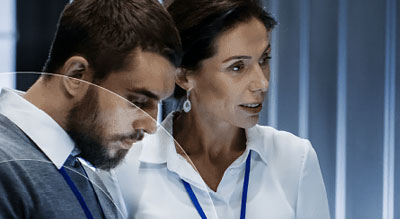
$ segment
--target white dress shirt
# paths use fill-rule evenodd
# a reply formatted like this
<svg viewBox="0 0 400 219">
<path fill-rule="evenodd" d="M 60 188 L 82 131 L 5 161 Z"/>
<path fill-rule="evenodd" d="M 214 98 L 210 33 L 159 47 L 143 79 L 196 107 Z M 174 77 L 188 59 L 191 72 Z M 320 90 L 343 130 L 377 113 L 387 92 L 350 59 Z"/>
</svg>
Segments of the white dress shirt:
<svg viewBox="0 0 400 219">
<path fill-rule="evenodd" d="M 188 161 L 176 152 L 174 141 L 170 134 L 173 129 L 173 114 L 170 114 L 161 125 L 166 129 L 159 128 L 154 135 L 147 135 L 142 142 L 135 144 L 128 154 L 123 164 L 116 169 L 119 185 L 128 211 L 129 218 L 138 218 L 142 219 L 151 218 L 200 218 L 198 213 L 185 189 L 181 178 L 190 184 L 207 218 L 234 219 L 240 217 L 245 161 L 251 150 L 251 165 L 247 201 L 246 218 L 295 219 L 325 219 L 330 218 L 325 188 L 316 154 L 309 141 L 295 136 L 290 133 L 259 125 L 246 130 L 247 144 L 245 152 L 230 165 L 225 172 L 216 192 L 210 189 L 203 181 L 201 177 L 188 162 Z"/>
<path fill-rule="evenodd" d="M 3 88 L 0 95 L 0 112 L 19 127 L 42 151 L 58 169 L 60 169 L 74 149 L 75 145 L 73 141 L 61 126 L 51 117 L 21 96 L 25 93 L 6 88 Z"/>
</svg>

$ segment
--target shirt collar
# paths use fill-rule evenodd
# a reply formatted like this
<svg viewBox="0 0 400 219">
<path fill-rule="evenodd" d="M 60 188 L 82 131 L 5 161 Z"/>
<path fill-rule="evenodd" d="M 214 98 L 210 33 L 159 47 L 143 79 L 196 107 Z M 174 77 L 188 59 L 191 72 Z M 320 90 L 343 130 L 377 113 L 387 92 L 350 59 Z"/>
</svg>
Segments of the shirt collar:
<svg viewBox="0 0 400 219">
<path fill-rule="evenodd" d="M 158 164 L 166 163 L 174 157 L 178 155 L 175 148 L 174 140 L 172 136 L 173 124 L 173 120 L 175 112 L 168 115 L 157 130 L 155 134 L 146 136 L 140 144 L 143 144 L 143 147 L 139 157 L 139 161 Z M 237 165 L 239 165 L 244 162 L 247 156 L 249 150 L 256 152 L 263 162 L 267 164 L 267 158 L 266 154 L 267 150 L 266 145 L 272 142 L 272 138 L 265 137 L 265 133 L 261 126 L 257 125 L 253 127 L 246 130 L 247 143 L 247 147 L 245 153 L 244 160 Z"/>
<path fill-rule="evenodd" d="M 0 112 L 19 127 L 22 131 L 30 137 L 35 144 L 39 147 L 59 170 L 62 166 L 75 147 L 74 142 L 60 125 L 47 114 L 22 97 L 24 93 L 19 91 L 3 88 L 0 94 Z"/>
<path fill-rule="evenodd" d="M 272 138 L 269 137 L 269 133 L 264 131 L 262 126 L 258 125 L 256 125 L 248 129 L 246 129 L 246 131 L 247 143 L 246 141 L 247 149 L 245 150 L 251 150 L 257 153 L 258 155 L 265 164 L 267 164 L 267 157 L 268 153 L 267 149 L 271 146 L 272 146 L 273 142 Z"/>
<path fill-rule="evenodd" d="M 158 128 L 156 133 L 152 135 L 147 136 L 139 143 L 143 144 L 142 150 L 139 156 L 139 161 L 147 163 L 158 164 L 166 164 L 168 170 L 177 174 L 182 179 L 194 186 L 204 191 L 208 191 L 206 185 L 199 174 L 195 170 L 192 166 L 188 165 L 186 159 L 177 153 L 175 146 L 174 139 L 172 135 L 173 127 L 173 123 L 174 113 L 170 113 L 166 118 L 161 124 Z"/>
</svg>

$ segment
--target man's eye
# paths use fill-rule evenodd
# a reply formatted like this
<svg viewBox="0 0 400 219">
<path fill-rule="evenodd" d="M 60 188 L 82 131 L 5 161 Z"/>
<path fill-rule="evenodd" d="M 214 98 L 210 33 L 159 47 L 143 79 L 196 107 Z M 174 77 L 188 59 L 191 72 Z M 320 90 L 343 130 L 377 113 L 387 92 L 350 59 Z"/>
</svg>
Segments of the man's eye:
<svg viewBox="0 0 400 219">
<path fill-rule="evenodd" d="M 135 106 L 140 108 L 144 108 L 142 107 L 146 104 L 145 103 L 137 101 L 133 101 L 135 102 L 130 102 Z"/>
<path fill-rule="evenodd" d="M 138 108 L 143 108 L 145 106 L 146 102 L 146 100 L 141 100 L 137 98 L 128 96 L 127 99 L 129 101 L 131 106 L 140 107 Z"/>
</svg>

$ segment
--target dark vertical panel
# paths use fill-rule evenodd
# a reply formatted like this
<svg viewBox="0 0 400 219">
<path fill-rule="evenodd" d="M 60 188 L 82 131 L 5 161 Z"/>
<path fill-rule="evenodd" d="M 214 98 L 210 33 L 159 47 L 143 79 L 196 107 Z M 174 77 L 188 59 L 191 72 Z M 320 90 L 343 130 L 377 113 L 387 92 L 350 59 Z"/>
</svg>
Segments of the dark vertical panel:
<svg viewBox="0 0 400 219">
<path fill-rule="evenodd" d="M 309 91 L 310 85 L 309 86 L 310 78 L 310 29 L 311 23 L 310 19 L 311 15 L 311 0 L 301 0 L 299 8 L 300 12 L 299 17 L 300 17 L 299 22 L 299 42 L 300 40 L 299 47 L 299 120 L 298 135 L 304 138 L 308 138 L 309 134 L 309 101 L 310 95 Z"/>
<path fill-rule="evenodd" d="M 350 0 L 348 4 L 348 81 L 347 136 L 347 204 L 346 212 L 347 218 L 353 218 L 374 219 L 382 217 L 382 212 L 383 142 L 384 70 L 385 44 L 385 1 L 365 0 Z"/>
<path fill-rule="evenodd" d="M 280 20 L 279 31 L 279 70 L 278 100 L 279 98 L 278 107 L 278 128 L 284 130 L 297 134 L 298 134 L 298 119 L 299 111 L 298 112 L 299 105 L 299 74 L 298 76 L 299 68 L 299 2 L 298 0 L 288 0 L 283 2 L 279 1 L 279 16 Z"/>
<path fill-rule="evenodd" d="M 396 17 L 397 15 L 396 24 L 396 62 L 395 66 L 396 70 L 396 82 L 395 115 L 395 184 L 394 193 L 395 191 L 394 198 L 394 219 L 400 218 L 400 64 L 399 62 L 400 52 L 400 3 L 398 0 L 397 2 L 396 9 Z"/>
<path fill-rule="evenodd" d="M 70 1 L 67 0 L 17 0 L 17 24 L 18 38 L 16 52 L 17 56 L 16 59 L 16 71 L 21 71 L 40 72 L 47 58 L 50 46 L 56 29 L 56 25 L 60 14 L 65 5 Z M 35 81 L 37 77 L 32 75 L 17 75 L 17 89 L 22 90 L 26 90 Z"/>
<path fill-rule="evenodd" d="M 386 20 L 385 29 L 385 87 L 384 110 L 384 133 L 383 170 L 383 205 L 382 212 L 384 219 L 392 219 L 394 215 L 394 176 L 395 152 L 394 148 L 395 120 L 395 65 L 394 67 L 395 59 L 395 9 L 394 0 L 386 0 L 386 11 L 385 15 Z"/>
<path fill-rule="evenodd" d="M 331 214 L 334 219 L 335 205 L 335 189 L 336 137 L 336 101 L 337 97 L 336 92 L 337 70 L 337 46 L 338 34 L 337 25 L 338 21 L 337 16 L 338 5 L 336 1 L 322 0 L 311 0 L 311 7 L 310 62 L 310 106 L 309 135 L 311 141 L 317 152 L 327 191 Z"/>
<path fill-rule="evenodd" d="M 336 219 L 346 219 L 346 171 L 347 161 L 346 157 L 347 139 L 346 127 L 347 121 L 347 90 L 348 85 L 347 78 L 347 33 L 348 27 L 347 22 L 348 6 L 346 0 L 338 0 L 338 35 L 337 78 L 337 95 L 336 138 L 336 169 L 335 211 L 335 215 Z"/>
<path fill-rule="evenodd" d="M 395 191 L 394 198 L 394 218 L 400 218 L 400 164 L 400 70 L 397 64 L 396 79 L 396 112 L 395 121 L 396 119 L 395 128 L 395 182 L 394 193 Z M 397 54 L 399 54 L 400 50 L 400 46 L 397 46 Z"/>
</svg>

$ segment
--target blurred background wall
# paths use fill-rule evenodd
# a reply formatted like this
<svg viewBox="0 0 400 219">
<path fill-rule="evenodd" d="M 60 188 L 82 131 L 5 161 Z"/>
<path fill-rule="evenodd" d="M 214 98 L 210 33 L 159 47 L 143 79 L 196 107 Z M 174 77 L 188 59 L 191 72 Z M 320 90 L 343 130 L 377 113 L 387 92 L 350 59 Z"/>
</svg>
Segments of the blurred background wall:
<svg viewBox="0 0 400 219">
<path fill-rule="evenodd" d="M 400 218 L 400 147 L 395 148 L 400 144 L 400 66 L 395 67 L 400 60 L 400 2 L 396 0 L 267 0 L 266 5 L 281 23 L 273 33 L 272 44 L 273 57 L 272 64 L 272 87 L 268 104 L 261 122 L 296 134 L 302 137 L 309 138 L 317 151 L 328 194 L 332 218 L 366 219 L 391 218 Z"/>
<path fill-rule="evenodd" d="M 15 18 L 16 10 L 16 5 L 14 0 L 4 0 L 0 2 L 0 72 L 4 74 L 0 78 L 0 87 L 6 86 L 7 87 L 13 87 L 15 83 L 15 75 L 8 74 L 6 78 L 5 74 L 7 72 L 11 72 L 15 70 L 15 53 L 16 31 L 16 16 Z"/>
<path fill-rule="evenodd" d="M 272 72 L 270 95 L 265 104 L 260 123 L 288 131 L 305 138 L 309 138 L 317 151 L 328 195 L 332 218 L 341 219 L 400 219 L 400 68 L 397 64 L 400 60 L 400 0 L 265 0 L 265 5 L 275 15 L 280 25 L 273 31 L 271 68 Z M 1 0 L 0 5 L 0 72 L 19 71 L 40 71 L 47 57 L 59 14 L 68 0 Z M 0 76 L 0 87 L 5 86 L 26 90 L 37 78 L 10 75 L 10 77 Z"/>
</svg>

